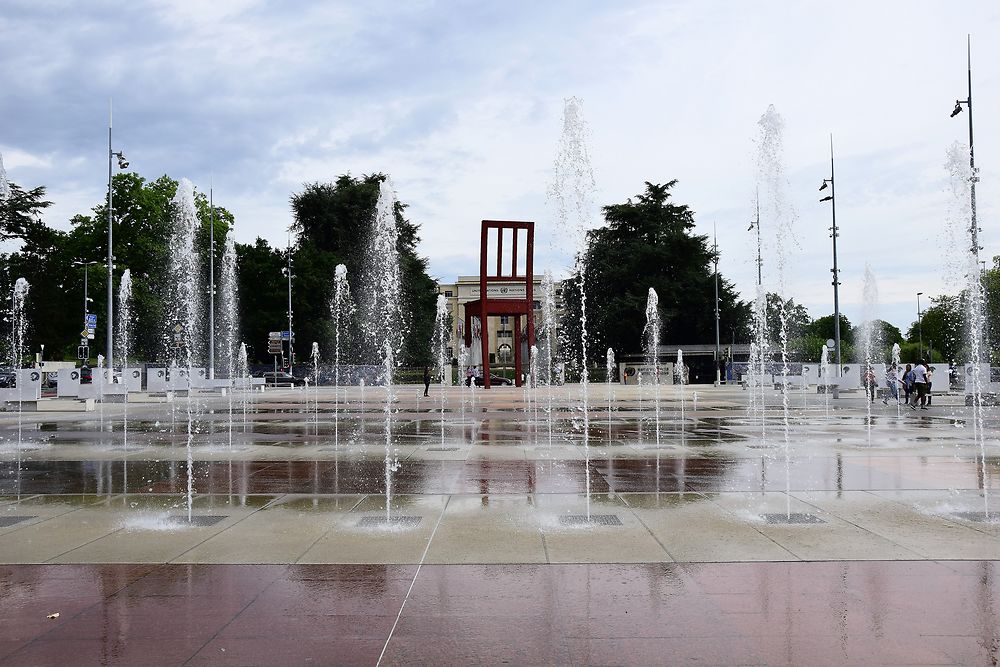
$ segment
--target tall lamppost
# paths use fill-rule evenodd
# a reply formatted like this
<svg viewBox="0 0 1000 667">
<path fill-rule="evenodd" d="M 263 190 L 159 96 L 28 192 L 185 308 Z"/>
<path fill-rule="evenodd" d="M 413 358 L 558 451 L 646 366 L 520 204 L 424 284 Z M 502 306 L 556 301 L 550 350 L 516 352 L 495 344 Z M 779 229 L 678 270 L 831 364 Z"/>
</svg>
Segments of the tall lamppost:
<svg viewBox="0 0 1000 667">
<path fill-rule="evenodd" d="M 963 111 L 962 105 L 967 105 L 969 113 L 968 115 L 970 166 L 971 175 L 970 180 L 971 217 L 970 231 L 972 246 L 971 250 L 978 266 L 979 262 L 979 253 L 982 248 L 979 246 L 978 237 L 979 230 L 977 222 L 976 189 L 976 184 L 979 180 L 978 172 L 975 166 L 974 153 L 973 118 L 971 68 L 971 36 L 969 36 L 967 42 L 968 97 L 964 100 L 956 100 L 955 106 L 951 114 L 953 118 Z"/>
<path fill-rule="evenodd" d="M 112 147 L 112 121 L 113 117 L 109 106 L 108 159 L 108 236 L 107 259 L 107 287 L 106 362 L 109 380 L 113 383 L 113 275 L 114 271 L 113 256 L 113 158 L 117 158 L 118 167 L 121 171 L 129 167 L 129 163 L 125 158 L 122 151 L 115 152 Z"/>
<path fill-rule="evenodd" d="M 833 254 L 832 282 L 834 294 L 834 330 L 835 354 L 838 378 L 842 373 L 841 340 L 839 303 L 839 276 L 837 252 L 837 239 L 839 235 L 836 219 L 835 204 L 835 178 L 833 140 L 831 133 L 830 140 L 830 147 L 831 175 L 828 179 L 824 179 L 819 189 L 821 191 L 830 188 L 830 194 L 820 199 L 820 202 L 831 201 L 832 226 L 829 228 L 831 233 Z"/>
<path fill-rule="evenodd" d="M 291 373 L 294 367 L 294 349 L 293 345 L 294 341 L 293 324 L 292 295 L 292 283 L 294 276 L 292 272 L 293 259 L 292 258 L 292 249 L 289 241 L 287 252 L 287 266 L 282 268 L 282 274 L 287 277 L 288 293 L 288 312 L 287 310 L 289 338 L 288 340 L 289 350 L 289 372 Z"/>
<path fill-rule="evenodd" d="M 924 292 L 916 292 L 917 303 L 918 327 L 919 353 L 919 357 L 922 361 L 923 357 L 922 334 L 922 313 L 920 305 L 920 297 Z"/>
<path fill-rule="evenodd" d="M 968 107 L 968 116 L 970 167 L 970 206 L 971 218 L 969 227 L 972 253 L 977 268 L 980 264 L 980 255 L 981 247 L 978 238 L 980 230 L 977 219 L 976 184 L 979 180 L 978 171 L 975 166 L 974 153 L 972 90 L 971 65 L 971 36 L 967 36 L 967 67 L 968 97 L 964 100 L 956 100 L 955 106 L 951 114 L 953 118 L 963 111 L 962 104 Z M 973 308 L 979 311 L 974 319 L 979 321 L 975 326 L 981 326 L 982 316 L 982 280 L 980 275 L 977 283 L 979 287 L 973 295 Z M 979 344 L 973 352 L 973 361 L 977 368 L 982 356 L 982 336 L 979 335 Z"/>
<path fill-rule="evenodd" d="M 714 249 L 713 247 L 714 274 L 715 326 L 715 386 L 721 386 L 721 375 L 720 364 L 721 360 L 720 347 L 720 317 L 719 282 L 718 261 L 719 257 L 717 239 L 717 232 L 715 224 L 713 222 Z"/>
</svg>

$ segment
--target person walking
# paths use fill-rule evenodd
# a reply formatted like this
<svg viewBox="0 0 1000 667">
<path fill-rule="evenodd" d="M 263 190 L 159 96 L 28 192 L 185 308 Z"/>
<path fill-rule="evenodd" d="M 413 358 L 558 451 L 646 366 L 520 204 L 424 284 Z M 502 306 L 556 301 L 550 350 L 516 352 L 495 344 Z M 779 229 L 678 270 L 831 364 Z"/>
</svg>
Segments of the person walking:
<svg viewBox="0 0 1000 667">
<path fill-rule="evenodd" d="M 886 385 L 889 390 L 889 395 L 895 402 L 899 403 L 899 395 L 897 383 L 897 379 L 898 367 L 894 363 L 888 365 L 886 369 L 885 380 Z M 887 405 L 888 403 L 888 397 L 883 398 L 883 403 Z"/>
<path fill-rule="evenodd" d="M 907 364 L 902 378 L 902 383 L 905 394 L 905 403 L 910 404 L 911 395 L 913 391 L 913 382 L 914 376 L 911 364 Z"/>
<path fill-rule="evenodd" d="M 429 366 L 425 366 L 423 376 L 423 380 L 425 387 L 424 393 L 424 397 L 429 397 L 429 388 L 431 381 L 431 375 L 430 371 Z"/>
<path fill-rule="evenodd" d="M 926 367 L 927 389 L 927 398 L 926 403 L 929 407 L 932 403 L 932 378 L 934 371 L 932 367 L 928 364 Z"/>
<path fill-rule="evenodd" d="M 927 386 L 927 368 L 925 360 L 920 360 L 914 367 L 912 371 L 914 378 L 913 383 L 916 394 L 910 407 L 915 411 L 917 408 L 917 402 L 919 401 L 921 410 L 926 410 Z"/>
</svg>

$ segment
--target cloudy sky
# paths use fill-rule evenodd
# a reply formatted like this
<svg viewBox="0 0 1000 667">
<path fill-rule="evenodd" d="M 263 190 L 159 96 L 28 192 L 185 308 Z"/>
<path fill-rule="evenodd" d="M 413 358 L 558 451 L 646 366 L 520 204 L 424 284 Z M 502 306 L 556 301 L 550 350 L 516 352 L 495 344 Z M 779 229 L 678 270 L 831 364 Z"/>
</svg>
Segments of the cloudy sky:
<svg viewBox="0 0 1000 667">
<path fill-rule="evenodd" d="M 568 250 L 554 238 L 545 195 L 559 138 L 564 98 L 582 97 L 600 203 L 618 203 L 642 190 L 644 181 L 679 180 L 674 197 L 694 208 L 701 232 L 718 229 L 722 271 L 749 297 L 755 290 L 754 242 L 746 227 L 753 214 L 756 120 L 773 104 L 785 119 L 785 163 L 796 241 L 785 246 L 787 292 L 817 316 L 831 312 L 829 206 L 818 202 L 817 186 L 829 173 L 829 134 L 835 141 L 843 311 L 855 322 L 861 319 L 862 274 L 868 261 L 879 281 L 881 316 L 905 329 L 915 318 L 915 292 L 945 293 L 945 226 L 950 200 L 945 152 L 954 141 L 967 141 L 967 114 L 948 118 L 956 98 L 966 96 L 966 34 L 972 33 L 980 212 L 986 258 L 1000 253 L 996 220 L 1000 190 L 1000 2 L 873 2 L 549 1 L 269 2 L 254 0 L 90 2 L 6 0 L 0 10 L 0 148 L 10 179 L 24 186 L 45 185 L 55 204 L 46 221 L 65 228 L 70 215 L 88 210 L 105 196 L 108 98 L 114 98 L 115 142 L 142 176 L 187 176 L 237 215 L 238 240 L 283 243 L 290 220 L 288 197 L 306 182 L 377 171 L 388 172 L 421 233 L 433 275 L 446 280 L 477 271 L 478 223 L 483 218 L 536 220 L 541 241 L 537 263 L 561 271 L 569 262 Z M 776 281 L 771 247 L 764 281 Z"/>
</svg>

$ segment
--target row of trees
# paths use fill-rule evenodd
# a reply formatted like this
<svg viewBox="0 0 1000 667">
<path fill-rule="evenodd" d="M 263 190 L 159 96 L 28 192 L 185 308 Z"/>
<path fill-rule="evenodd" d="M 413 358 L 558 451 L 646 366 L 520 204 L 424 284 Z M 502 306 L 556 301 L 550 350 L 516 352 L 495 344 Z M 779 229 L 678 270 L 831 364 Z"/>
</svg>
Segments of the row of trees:
<svg viewBox="0 0 1000 667">
<path fill-rule="evenodd" d="M 694 234 L 694 215 L 688 206 L 671 201 L 674 180 L 665 184 L 646 183 L 644 191 L 624 203 L 604 206 L 605 223 L 588 234 L 584 288 L 588 298 L 590 359 L 602 358 L 605 346 L 626 352 L 640 349 L 648 288 L 653 287 L 659 296 L 663 344 L 704 343 L 715 339 L 713 262 L 717 256 L 708 236 Z M 290 198 L 294 241 L 290 250 L 273 247 L 263 240 L 237 245 L 241 340 L 247 342 L 252 361 L 266 362 L 267 332 L 286 328 L 288 300 L 284 269 L 291 253 L 294 277 L 293 303 L 298 358 L 304 358 L 315 340 L 328 352 L 334 336 L 330 309 L 336 264 L 346 264 L 355 304 L 364 300 L 368 234 L 383 174 L 355 177 L 344 175 L 332 182 L 307 184 Z M 48 203 L 43 187 L 27 190 L 11 183 L 11 197 L 0 205 L 0 240 L 21 244 L 17 251 L 2 255 L 7 292 L 16 277 L 26 277 L 32 287 L 28 304 L 29 350 L 46 343 L 48 358 L 74 358 L 82 321 L 84 267 L 73 262 L 97 262 L 89 268 L 91 313 L 105 314 L 107 202 L 71 219 L 69 231 L 56 230 L 41 221 Z M 161 292 L 177 182 L 166 175 L 149 182 L 133 172 L 114 177 L 116 277 L 127 267 L 132 271 L 136 315 L 134 357 L 148 360 L 163 359 L 165 315 Z M 406 205 L 397 202 L 394 212 L 399 236 L 402 300 L 408 330 L 402 357 L 405 364 L 429 364 L 436 286 L 418 252 L 418 226 L 405 218 Z M 966 294 L 936 298 L 906 333 L 881 319 L 871 324 L 884 350 L 899 342 L 905 359 L 917 357 L 919 330 L 935 361 L 964 357 Z M 774 294 L 767 294 L 766 327 L 770 340 L 778 341 L 779 313 L 784 310 L 793 360 L 817 360 L 824 341 L 834 337 L 833 315 L 812 319 L 804 307 Z M 751 303 L 741 300 L 732 282 L 719 276 L 720 329 L 724 340 L 749 341 L 751 325 Z M 198 253 L 208 256 L 210 219 L 215 221 L 216 267 L 221 266 L 222 240 L 233 230 L 234 216 L 223 207 L 215 207 L 213 216 L 203 192 L 195 198 L 201 225 L 197 240 Z M 567 358 L 579 358 L 580 283 L 576 274 L 563 287 L 567 315 L 561 327 Z M 1000 260 L 983 274 L 990 331 L 1000 322 Z M 342 360 L 361 361 L 360 319 L 366 316 L 357 310 L 342 337 Z M 860 330 L 841 315 L 843 358 L 854 360 Z M 94 348 L 102 351 L 105 326 L 99 323 Z"/>
<path fill-rule="evenodd" d="M 662 184 L 647 183 L 644 191 L 624 203 L 603 207 L 604 224 L 588 234 L 583 288 L 587 298 L 589 360 L 602 359 L 605 348 L 638 352 L 641 345 L 648 288 L 653 287 L 659 295 L 662 343 L 679 345 L 714 341 L 715 331 L 713 262 L 716 251 L 707 236 L 694 234 L 694 213 L 685 205 L 671 202 L 671 190 L 677 181 Z M 936 297 L 922 315 L 920 325 L 915 321 L 904 335 L 898 327 L 879 319 L 869 323 L 878 354 L 887 358 L 893 343 L 899 343 L 903 360 L 918 357 L 922 331 L 923 352 L 937 362 L 966 358 L 966 293 L 955 296 Z M 797 361 L 817 361 L 826 341 L 834 338 L 834 314 L 813 319 L 805 307 L 771 292 L 766 295 L 765 329 L 773 351 L 778 345 L 781 314 L 784 310 L 791 359 Z M 752 305 L 740 298 L 731 282 L 719 276 L 720 331 L 724 341 L 748 342 L 751 338 Z M 572 356 L 579 359 L 581 298 L 579 275 L 574 273 L 564 287 L 568 320 L 563 324 L 564 342 Z M 987 339 L 1000 332 L 1000 256 L 982 276 L 986 300 Z M 841 314 L 842 358 L 846 361 L 859 361 L 862 325 L 854 326 Z"/>
<path fill-rule="evenodd" d="M 75 359 L 83 322 L 84 271 L 89 282 L 89 312 L 98 314 L 99 323 L 92 349 L 94 355 L 105 347 L 107 200 L 88 213 L 72 217 L 68 232 L 50 227 L 42 219 L 49 205 L 43 186 L 28 191 L 11 183 L 11 196 L 0 204 L 0 240 L 20 247 L 0 257 L 5 270 L 2 279 L 7 295 L 16 277 L 25 277 L 31 286 L 26 315 L 30 325 L 26 346 L 31 352 L 46 344 L 46 359 Z M 342 176 L 333 183 L 311 183 L 291 198 L 294 240 L 291 251 L 294 276 L 293 306 L 296 326 L 296 356 L 307 357 L 314 340 L 326 348 L 333 338 L 330 309 L 335 265 L 343 262 L 353 276 L 361 276 L 369 227 L 383 174 L 360 177 Z M 163 299 L 174 198 L 178 183 L 166 175 L 150 182 L 135 173 L 120 173 L 113 178 L 115 277 L 128 267 L 132 272 L 135 321 L 132 358 L 152 361 L 164 358 L 164 334 L 168 327 Z M 281 270 L 288 264 L 288 250 L 275 248 L 259 237 L 253 244 L 237 244 L 241 330 L 239 339 L 247 342 L 251 361 L 267 362 L 267 332 L 287 328 L 287 282 Z M 404 363 L 429 363 L 428 345 L 434 320 L 435 282 L 428 276 L 426 260 L 417 254 L 418 227 L 404 217 L 405 205 L 397 202 L 396 209 L 403 290 L 402 299 L 410 333 L 403 351 Z M 234 216 L 223 207 L 216 206 L 213 216 L 205 193 L 195 194 L 200 224 L 196 246 L 202 257 L 208 257 L 210 220 L 215 219 L 215 270 L 220 270 L 225 236 L 233 230 Z M 357 298 L 365 288 L 359 279 L 352 286 Z M 345 344 L 345 358 L 350 359 L 352 344 Z"/>
</svg>

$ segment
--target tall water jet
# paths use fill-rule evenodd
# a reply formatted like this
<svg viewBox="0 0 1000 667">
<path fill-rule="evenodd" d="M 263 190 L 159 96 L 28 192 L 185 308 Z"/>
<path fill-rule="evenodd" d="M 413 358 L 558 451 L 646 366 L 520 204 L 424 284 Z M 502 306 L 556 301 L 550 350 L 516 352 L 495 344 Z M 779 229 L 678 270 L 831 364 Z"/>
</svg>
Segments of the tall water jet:
<svg viewBox="0 0 1000 667">
<path fill-rule="evenodd" d="M 752 425 L 760 424 L 760 446 L 766 446 L 766 393 L 764 377 L 767 370 L 767 363 L 770 347 L 766 314 L 766 294 L 762 285 L 757 285 L 757 291 L 752 310 L 752 339 L 750 345 L 750 354 L 748 366 L 748 384 L 749 398 L 747 406 L 747 416 Z"/>
<path fill-rule="evenodd" d="M 115 353 L 123 368 L 122 379 L 125 390 L 125 398 L 123 408 L 123 446 L 127 451 L 128 437 L 128 380 L 124 371 L 129 367 L 129 360 L 132 344 L 133 310 L 132 282 L 130 269 L 125 269 L 121 277 L 119 288 L 117 309 L 118 319 L 118 325 L 116 329 Z"/>
<path fill-rule="evenodd" d="M 339 446 L 339 425 L 340 385 L 340 361 L 342 345 L 341 340 L 343 333 L 349 326 L 354 310 L 354 305 L 351 299 L 347 268 L 344 264 L 338 264 L 335 268 L 333 301 L 331 305 L 334 329 L 334 411 L 335 447 Z"/>
<path fill-rule="evenodd" d="M 385 388 L 385 429 L 386 519 L 388 523 L 391 501 L 391 474 L 399 467 L 398 460 L 393 461 L 392 432 L 393 393 L 394 371 L 406 335 L 401 305 L 402 299 L 398 245 L 398 229 L 396 217 L 396 200 L 388 179 L 381 181 L 369 244 L 369 288 L 366 294 L 366 316 L 364 324 L 368 340 L 378 344 L 377 353 L 382 358 L 383 384 Z"/>
<path fill-rule="evenodd" d="M 3 202 L 9 199 L 11 195 L 11 191 L 6 171 L 3 164 L 2 153 L 0 153 L 0 202 Z"/>
<path fill-rule="evenodd" d="M 582 100 L 572 96 L 565 100 L 562 133 L 554 167 L 553 180 L 548 191 L 549 200 L 554 205 L 556 225 L 575 253 L 575 265 L 573 273 L 578 284 L 580 299 L 580 406 L 583 417 L 583 441 L 587 474 L 587 517 L 590 518 L 590 486 L 589 449 L 588 342 L 586 298 L 587 249 L 587 234 L 596 216 L 595 196 L 596 186 L 588 149 L 588 129 L 582 113 Z"/>
<path fill-rule="evenodd" d="M 608 405 L 607 409 L 608 425 L 608 444 L 610 445 L 612 441 L 612 417 L 613 389 L 612 380 L 616 379 L 617 375 L 614 350 L 610 346 L 606 353 L 606 377 Z"/>
<path fill-rule="evenodd" d="M 651 286 L 648 290 L 645 312 L 646 322 L 643 333 L 644 339 L 644 346 L 647 365 L 652 367 L 654 394 L 655 443 L 658 448 L 661 442 L 660 409 L 661 409 L 659 351 L 661 331 L 661 322 L 658 307 L 658 294 Z"/>
<path fill-rule="evenodd" d="M 393 402 L 395 398 L 393 382 L 395 363 L 395 352 L 390 341 L 385 341 L 384 354 L 382 371 L 384 375 L 383 384 L 386 393 L 383 411 L 384 415 L 384 433 L 385 455 L 384 463 L 385 485 L 385 508 L 387 525 L 390 520 L 392 493 L 392 475 L 400 466 L 398 458 L 394 454 L 392 443 L 392 428 Z"/>
<path fill-rule="evenodd" d="M 686 429 L 685 402 L 685 397 L 686 373 L 682 349 L 678 348 L 676 358 L 674 372 L 675 380 L 680 388 L 680 400 L 681 414 L 680 418 L 681 438 L 683 442 Z"/>
<path fill-rule="evenodd" d="M 555 288 L 551 270 L 545 270 L 541 287 L 541 329 L 538 339 L 540 343 L 544 362 L 547 407 L 546 407 L 548 431 L 548 439 L 550 446 L 552 442 L 553 418 L 553 365 L 557 335 L 557 316 L 555 304 Z"/>
<path fill-rule="evenodd" d="M 28 325 L 25 308 L 30 286 L 25 278 L 21 277 L 16 279 L 13 289 L 12 298 L 12 313 L 11 364 L 16 376 L 22 367 L 23 359 L 25 352 L 25 341 Z M 19 475 L 21 467 L 21 452 L 23 433 L 22 421 L 24 388 L 18 378 L 17 392 L 18 404 L 17 468 Z"/>
<path fill-rule="evenodd" d="M 318 414 L 319 408 L 319 368 L 320 352 L 318 342 L 312 342 L 310 358 L 312 362 L 313 370 L 313 375 L 312 375 L 314 391 L 314 422 L 316 426 L 317 436 L 319 431 L 319 418 Z"/>
<path fill-rule="evenodd" d="M 866 388 L 867 438 L 867 444 L 871 447 L 872 415 L 872 401 L 877 394 L 878 384 L 878 379 L 874 374 L 874 366 L 881 344 L 881 331 L 878 324 L 878 289 L 875 277 L 870 266 L 866 263 L 864 272 L 863 291 L 863 321 L 860 333 L 862 373 Z M 868 396 L 870 390 L 872 395 Z"/>
<path fill-rule="evenodd" d="M 465 417 L 467 394 L 468 389 L 469 391 L 467 372 L 469 355 L 468 348 L 464 345 L 464 341 L 459 341 L 459 348 L 458 362 L 459 372 L 459 380 L 461 384 L 461 423 L 465 424 Z"/>
<path fill-rule="evenodd" d="M 235 231 L 231 226 L 226 236 L 220 274 L 219 287 L 220 300 L 218 310 L 219 323 L 221 327 L 220 347 L 215 356 L 220 360 L 222 367 L 226 369 L 229 386 L 227 393 L 229 421 L 228 428 L 229 446 L 232 450 L 233 438 L 233 405 L 239 348 L 239 331 L 237 259 L 235 245 Z"/>
<path fill-rule="evenodd" d="M 171 323 L 173 336 L 169 354 L 178 366 L 186 367 L 189 381 L 193 378 L 194 350 L 200 349 L 198 335 L 202 331 L 201 282 L 201 269 L 195 241 L 199 222 L 195 205 L 193 184 L 188 179 L 181 179 L 172 202 L 172 229 L 169 243 L 168 284 L 168 318 L 172 319 Z M 193 399 L 191 390 L 186 402 L 187 412 L 187 513 L 190 522 L 192 514 L 193 492 L 193 452 L 194 416 L 192 408 Z"/>
<path fill-rule="evenodd" d="M 531 375 L 531 388 L 537 390 L 538 386 L 539 360 L 539 354 L 537 346 L 533 345 L 530 349 L 529 371 Z M 533 403 L 533 415 L 532 413 L 533 425 L 532 430 L 534 439 L 537 443 L 538 404 L 537 392 L 534 392 Z"/>
<path fill-rule="evenodd" d="M 985 288 L 979 261 L 981 242 L 971 189 L 978 178 L 968 161 L 969 147 L 957 141 L 948 150 L 946 166 L 952 195 L 947 217 L 947 229 L 958 245 L 954 263 L 946 279 L 951 284 L 957 283 L 964 295 L 967 354 L 969 369 L 966 379 L 966 404 L 972 408 L 973 435 L 979 450 L 981 477 L 985 517 L 990 520 L 989 495 L 989 482 L 986 478 L 986 452 L 983 401 L 984 382 L 989 381 L 989 377 L 983 378 L 983 366 L 988 366 L 985 302 Z"/>
<path fill-rule="evenodd" d="M 778 342 L 781 360 L 782 439 L 785 467 L 786 491 L 790 491 L 790 427 L 788 377 L 790 372 L 788 342 L 789 338 L 787 304 L 786 263 L 795 243 L 793 228 L 796 214 L 787 197 L 788 183 L 785 173 L 783 150 L 784 120 L 771 104 L 758 121 L 757 154 L 757 190 L 763 195 L 760 200 L 762 220 L 768 220 L 773 230 L 771 245 L 776 284 L 774 290 L 780 297 L 778 311 Z M 791 497 L 789 492 L 786 503 L 786 516 L 791 516 Z"/>
<path fill-rule="evenodd" d="M 236 360 L 235 371 L 238 378 L 241 389 L 241 402 L 243 425 L 243 433 L 246 434 L 248 427 L 248 419 L 249 405 L 252 395 L 252 389 L 246 344 L 241 342 Z"/>
<path fill-rule="evenodd" d="M 901 366 L 901 349 L 899 343 L 895 342 L 892 346 L 891 353 L 891 364 L 890 371 L 895 379 L 893 383 L 894 388 L 897 417 L 900 416 L 901 407 L 899 397 L 899 373 Z"/>
<path fill-rule="evenodd" d="M 433 340 L 433 350 L 437 368 L 436 369 L 440 386 L 439 398 L 440 402 L 440 441 L 443 448 L 445 439 L 445 416 L 446 394 L 445 387 L 450 384 L 450 377 L 451 367 L 450 362 L 447 358 L 447 346 L 450 341 L 450 335 L 448 318 L 447 298 L 442 294 L 437 295 Z"/>
<path fill-rule="evenodd" d="M 829 419 L 830 395 L 830 385 L 829 381 L 830 365 L 829 360 L 830 350 L 824 342 L 821 348 L 820 373 L 820 383 L 823 388 L 825 403 L 825 417 Z"/>
</svg>

